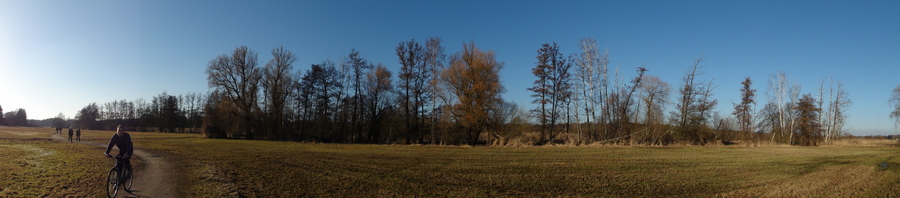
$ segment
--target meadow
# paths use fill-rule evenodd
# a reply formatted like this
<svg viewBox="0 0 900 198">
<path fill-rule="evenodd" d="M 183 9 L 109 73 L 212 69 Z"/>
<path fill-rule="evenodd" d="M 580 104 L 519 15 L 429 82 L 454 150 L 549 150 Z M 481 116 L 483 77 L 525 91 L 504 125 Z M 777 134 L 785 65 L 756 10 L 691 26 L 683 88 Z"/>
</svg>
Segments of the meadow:
<svg viewBox="0 0 900 198">
<path fill-rule="evenodd" d="M 176 165 L 179 178 L 174 178 L 181 196 L 198 197 L 242 196 L 255 197 L 319 197 L 323 196 L 336 197 L 550 197 L 563 196 L 586 197 L 680 196 L 697 197 L 725 196 L 740 197 L 797 197 L 810 196 L 871 197 L 900 196 L 900 148 L 888 146 L 891 142 L 880 141 L 881 145 L 856 141 L 837 146 L 811 147 L 776 146 L 762 147 L 728 146 L 700 147 L 620 147 L 598 146 L 482 147 L 454 146 L 320 144 L 247 140 L 205 139 L 196 135 L 131 132 L 136 148 L 162 155 Z M 0 127 L 0 178 L 14 178 L 0 180 L 0 196 L 102 196 L 101 176 L 111 165 L 110 160 L 94 157 L 103 150 L 96 146 L 46 141 L 53 129 L 45 128 L 18 128 Z M 86 131 L 82 137 L 84 141 L 105 143 L 113 131 Z"/>
<path fill-rule="evenodd" d="M 84 197 L 96 197 L 105 193 L 103 183 L 100 182 L 114 162 L 102 157 L 103 148 L 82 144 L 65 144 L 49 140 L 51 129 L 46 129 L 14 127 L 0 127 L 0 197 L 63 197 L 67 196 Z"/>
</svg>

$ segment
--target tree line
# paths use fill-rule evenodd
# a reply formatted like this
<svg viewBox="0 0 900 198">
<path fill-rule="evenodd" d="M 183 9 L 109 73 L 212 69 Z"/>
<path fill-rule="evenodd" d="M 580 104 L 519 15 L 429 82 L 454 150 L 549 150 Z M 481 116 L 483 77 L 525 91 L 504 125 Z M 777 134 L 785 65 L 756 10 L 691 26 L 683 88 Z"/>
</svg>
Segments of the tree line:
<svg viewBox="0 0 900 198">
<path fill-rule="evenodd" d="M 492 51 L 481 50 L 472 43 L 464 44 L 462 51 L 446 56 L 440 38 L 430 38 L 424 44 L 414 40 L 400 42 L 396 48 L 397 61 L 401 66 L 395 82 L 393 73 L 382 64 L 369 62 L 355 49 L 337 63 L 328 60 L 313 65 L 306 71 L 292 71 L 297 56 L 281 47 L 271 51 L 273 58 L 261 67 L 256 52 L 243 46 L 210 61 L 206 71 L 211 92 L 204 108 L 205 114 L 201 131 L 206 137 L 216 137 L 350 143 L 388 143 L 477 144 L 484 143 L 487 134 L 497 134 L 506 127 L 506 115 L 515 111 L 505 111 L 501 94 L 505 91 L 500 82 L 499 71 L 505 64 L 496 60 Z"/>
<path fill-rule="evenodd" d="M 0 125 L 17 126 L 30 126 L 27 119 L 27 113 L 25 109 L 21 108 L 19 108 L 15 110 L 4 113 L 3 112 L 2 106 L 0 106 Z"/>
<path fill-rule="evenodd" d="M 73 119 L 60 112 L 56 117 L 40 120 L 32 120 L 30 125 L 37 126 L 90 129 L 95 130 L 113 130 L 119 125 L 126 126 L 126 129 L 131 131 L 156 132 L 198 133 L 202 123 L 203 111 L 207 95 L 200 93 L 191 93 L 180 95 L 170 95 L 164 92 L 147 100 L 141 98 L 131 101 L 124 99 L 99 104 L 95 102 L 88 104 L 78 111 Z"/>
<path fill-rule="evenodd" d="M 336 62 L 330 59 L 312 65 L 306 70 L 293 70 L 298 56 L 282 47 L 271 50 L 272 59 L 262 64 L 256 51 L 243 46 L 209 60 L 206 71 L 210 91 L 204 94 L 170 95 L 163 93 L 150 100 L 114 101 L 99 105 L 93 102 L 77 113 L 77 123 L 94 128 L 108 128 L 121 124 L 145 131 L 200 133 L 207 137 L 350 143 L 461 144 L 545 144 L 549 143 L 592 144 L 665 145 L 676 143 L 701 145 L 769 142 L 798 145 L 819 145 L 844 134 L 847 108 L 852 104 L 841 82 L 832 78 L 823 78 L 814 92 L 801 95 L 800 85 L 782 72 L 769 77 L 765 104 L 757 105 L 757 93 L 750 76 L 734 84 L 741 83 L 741 102 L 732 104 L 734 111 L 725 114 L 713 111 L 719 104 L 712 92 L 718 88 L 713 79 L 704 77 L 703 57 L 697 58 L 687 69 L 676 87 L 653 75 L 645 64 L 635 68 L 636 78 L 623 79 L 619 68 L 609 68 L 609 54 L 598 47 L 596 39 L 580 39 L 578 53 L 564 55 L 556 43 L 546 43 L 537 48 L 533 86 L 529 87 L 535 108 L 525 109 L 500 97 L 506 91 L 500 82 L 499 72 L 505 64 L 495 59 L 494 52 L 481 50 L 472 43 L 464 43 L 461 51 L 446 55 L 440 38 L 432 37 L 421 43 L 414 39 L 397 43 L 395 50 L 400 70 L 395 74 L 382 64 L 366 60 L 360 51 L 351 49 L 349 54 Z"/>
</svg>

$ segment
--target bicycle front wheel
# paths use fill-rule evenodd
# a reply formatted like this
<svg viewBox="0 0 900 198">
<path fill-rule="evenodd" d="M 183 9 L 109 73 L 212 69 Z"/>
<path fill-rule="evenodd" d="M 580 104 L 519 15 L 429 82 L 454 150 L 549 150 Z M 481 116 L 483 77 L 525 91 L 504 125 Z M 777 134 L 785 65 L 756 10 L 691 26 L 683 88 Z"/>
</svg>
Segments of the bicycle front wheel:
<svg viewBox="0 0 900 198">
<path fill-rule="evenodd" d="M 125 168 L 124 175 L 124 184 L 125 190 L 130 192 L 133 184 L 134 175 L 132 169 L 130 168 Z"/>
<path fill-rule="evenodd" d="M 108 197 L 112 198 L 116 196 L 118 189 L 118 171 L 114 168 L 110 170 L 107 178 L 108 178 L 106 183 L 107 189 L 107 193 Z"/>
</svg>

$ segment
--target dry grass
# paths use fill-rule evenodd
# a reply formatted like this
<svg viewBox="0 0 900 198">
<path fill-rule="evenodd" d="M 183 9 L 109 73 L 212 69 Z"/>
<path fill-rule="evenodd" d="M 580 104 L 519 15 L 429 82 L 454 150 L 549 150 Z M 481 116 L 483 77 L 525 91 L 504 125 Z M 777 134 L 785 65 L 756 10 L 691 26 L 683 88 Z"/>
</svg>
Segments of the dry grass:
<svg viewBox="0 0 900 198">
<path fill-rule="evenodd" d="M 764 147 L 582 147 L 560 146 L 525 147 L 482 147 L 312 144 L 283 142 L 185 138 L 144 140 L 150 150 L 171 149 L 171 153 L 185 158 L 191 180 L 193 196 L 325 196 L 420 197 L 449 196 L 453 197 L 546 196 L 602 197 L 609 196 L 762 196 L 898 196 L 900 192 L 899 181 L 900 160 L 896 148 L 824 147 L 811 148 L 782 146 Z M 880 168 L 880 163 L 889 163 L 888 168 Z"/>
<path fill-rule="evenodd" d="M 840 139 L 834 140 L 829 142 L 826 146 L 849 147 L 877 147 L 894 146 L 898 146 L 898 140 L 882 139 L 876 139 L 854 138 L 847 138 L 845 139 Z"/>
<path fill-rule="evenodd" d="M 180 160 L 187 183 L 186 191 L 190 197 L 246 196 L 257 197 L 503 197 L 511 196 L 540 197 L 568 196 L 583 197 L 689 196 L 694 197 L 730 196 L 735 197 L 900 197 L 900 149 L 893 147 L 870 147 L 848 146 L 804 147 L 773 146 L 755 147 L 742 146 L 688 147 L 554 146 L 486 147 L 316 144 L 242 140 L 205 139 L 189 134 L 132 133 L 138 148 L 159 152 Z M 1 155 L 11 160 L 33 160 L 36 153 L 20 149 L 14 153 Z M 104 142 L 113 132 L 86 133 L 83 139 Z M 47 195 L 49 189 L 30 188 L 30 195 Z M 41 145 L 38 140 L 8 140 Z M 83 146 L 71 150 L 89 150 L 97 148 Z M 7 147 L 22 144 L 2 142 Z M 38 176 L 20 179 L 38 181 Z M 0 171 L 1 176 L 8 176 L 9 172 Z M 107 168 L 108 162 L 97 167 Z M 46 146 L 49 151 L 57 147 Z"/>
<path fill-rule="evenodd" d="M 67 196 L 84 197 L 94 197 L 104 194 L 105 187 L 101 181 L 112 166 L 113 162 L 105 159 L 100 155 L 103 151 L 99 147 L 82 144 L 71 144 L 49 141 L 50 129 L 45 132 L 31 128 L 7 127 L 0 127 L 0 170 L 0 197 L 63 197 Z"/>
<path fill-rule="evenodd" d="M 105 187 L 103 182 L 107 173 L 116 161 L 102 157 L 104 148 L 91 145 L 53 141 L 49 138 L 55 131 L 51 128 L 13 127 L 0 127 L 0 197 L 96 197 L 105 196 Z M 131 161 L 136 169 L 141 169 L 143 165 L 142 159 L 138 157 Z M 100 135 L 100 132 L 83 131 L 83 141 L 86 134 Z"/>
</svg>

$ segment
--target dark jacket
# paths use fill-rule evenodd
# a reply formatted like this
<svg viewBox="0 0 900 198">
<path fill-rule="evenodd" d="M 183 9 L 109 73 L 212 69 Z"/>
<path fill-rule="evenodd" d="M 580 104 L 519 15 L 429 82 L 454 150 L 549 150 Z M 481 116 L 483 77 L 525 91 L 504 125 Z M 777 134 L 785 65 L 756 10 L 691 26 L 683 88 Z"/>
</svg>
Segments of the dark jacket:
<svg viewBox="0 0 900 198">
<path fill-rule="evenodd" d="M 116 134 L 113 134 L 113 135 L 109 142 L 106 150 L 107 151 L 103 152 L 108 154 L 114 145 L 118 147 L 119 151 L 119 155 L 123 155 L 132 156 L 133 154 L 133 146 L 130 134 L 126 133 L 124 133 L 121 137 Z"/>
</svg>

